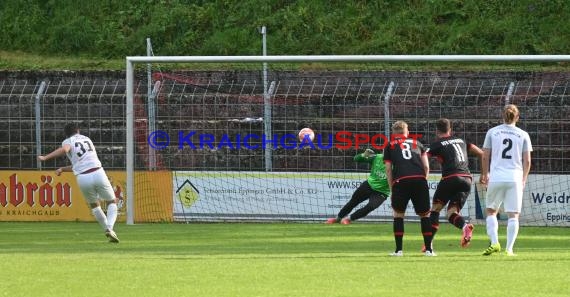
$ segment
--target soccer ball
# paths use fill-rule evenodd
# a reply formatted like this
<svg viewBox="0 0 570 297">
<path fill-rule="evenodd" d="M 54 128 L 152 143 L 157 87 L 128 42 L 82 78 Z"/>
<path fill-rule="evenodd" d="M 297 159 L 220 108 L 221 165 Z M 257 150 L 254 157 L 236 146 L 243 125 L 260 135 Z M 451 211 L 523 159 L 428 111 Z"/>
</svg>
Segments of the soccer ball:
<svg viewBox="0 0 570 297">
<path fill-rule="evenodd" d="M 314 140 L 315 134 L 313 130 L 309 128 L 303 128 L 299 133 L 298 135 L 299 139 L 301 142 L 306 141 L 306 137 L 307 137 L 312 141 Z"/>
</svg>

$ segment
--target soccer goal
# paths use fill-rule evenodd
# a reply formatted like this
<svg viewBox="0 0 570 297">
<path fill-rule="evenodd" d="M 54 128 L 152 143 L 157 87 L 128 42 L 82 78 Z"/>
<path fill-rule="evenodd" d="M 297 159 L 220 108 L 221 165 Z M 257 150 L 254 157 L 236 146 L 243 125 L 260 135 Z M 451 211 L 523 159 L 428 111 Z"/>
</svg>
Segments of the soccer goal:
<svg viewBox="0 0 570 297">
<path fill-rule="evenodd" d="M 509 103 L 516 104 L 521 112 L 520 127 L 529 132 L 534 148 L 531 173 L 525 192 L 521 225 L 537 225 L 570 226 L 570 182 L 566 170 L 570 160 L 570 121 L 566 118 L 570 111 L 570 73 L 557 71 L 535 71 L 544 63 L 567 62 L 570 56 L 547 55 L 543 56 L 213 56 L 191 57 L 126 57 L 127 222 L 168 221 L 301 221 L 320 222 L 335 215 L 370 173 L 369 165 L 354 162 L 353 157 L 369 148 L 379 152 L 390 135 L 389 127 L 396 120 L 405 120 L 422 143 L 427 144 L 435 140 L 435 121 L 444 116 L 452 121 L 454 134 L 482 147 L 486 130 L 502 122 L 501 107 Z M 473 221 L 484 217 L 484 189 L 476 184 L 462 213 Z M 392 220 L 389 199 L 362 221 Z M 432 159 L 429 183 L 432 195 L 439 181 L 439 164 Z M 508 70 L 493 71 L 481 64 L 528 63 Z M 298 140 L 298 132 L 308 127 L 315 132 L 315 140 L 309 143 Z M 153 64 L 152 82 L 147 81 L 142 64 Z M 471 168 L 477 182 L 480 162 L 471 156 Z M 447 69 L 459 66 L 462 70 L 444 70 L 438 63 L 450 63 Z M 416 218 L 411 208 L 406 213 L 412 218 Z M 144 94 L 146 88 L 153 88 L 152 92 Z"/>
</svg>

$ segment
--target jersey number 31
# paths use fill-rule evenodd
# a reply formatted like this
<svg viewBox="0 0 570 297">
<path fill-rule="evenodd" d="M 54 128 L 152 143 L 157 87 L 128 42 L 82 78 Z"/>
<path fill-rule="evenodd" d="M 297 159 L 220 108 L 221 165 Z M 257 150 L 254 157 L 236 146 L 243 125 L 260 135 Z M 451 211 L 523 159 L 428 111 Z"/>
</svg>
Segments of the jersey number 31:
<svg viewBox="0 0 570 297">
<path fill-rule="evenodd" d="M 88 149 L 86 150 L 84 146 L 81 142 L 77 142 L 75 143 L 75 147 L 80 149 L 81 151 L 82 152 L 77 152 L 77 156 L 80 157 L 81 157 L 88 151 L 93 151 L 93 150 L 89 142 L 87 141 L 82 142 L 85 143 L 87 145 Z"/>
</svg>

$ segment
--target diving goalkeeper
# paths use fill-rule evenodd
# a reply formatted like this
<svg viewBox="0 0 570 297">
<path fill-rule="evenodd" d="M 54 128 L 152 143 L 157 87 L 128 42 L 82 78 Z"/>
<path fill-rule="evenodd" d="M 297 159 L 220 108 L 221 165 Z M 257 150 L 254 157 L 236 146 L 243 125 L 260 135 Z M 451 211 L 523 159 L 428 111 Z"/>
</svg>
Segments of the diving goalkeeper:
<svg viewBox="0 0 570 297">
<path fill-rule="evenodd" d="M 364 153 L 358 154 L 353 158 L 357 162 L 366 162 L 371 164 L 371 172 L 367 180 L 365 181 L 356 189 L 351 198 L 342 209 L 341 209 L 336 218 L 331 218 L 326 221 L 326 224 L 340 223 L 345 225 L 364 217 L 377 208 L 387 199 L 390 194 L 390 188 L 387 179 L 384 162 L 382 154 L 376 154 L 371 149 L 367 149 Z M 358 205 L 368 199 L 368 203 L 364 206 L 348 216 L 347 215 Z"/>
</svg>

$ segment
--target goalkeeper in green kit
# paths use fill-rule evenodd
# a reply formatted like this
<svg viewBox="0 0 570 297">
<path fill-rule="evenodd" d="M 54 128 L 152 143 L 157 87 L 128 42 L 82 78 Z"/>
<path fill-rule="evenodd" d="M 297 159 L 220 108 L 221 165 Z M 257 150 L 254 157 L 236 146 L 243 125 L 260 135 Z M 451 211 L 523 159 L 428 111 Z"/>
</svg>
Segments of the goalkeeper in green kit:
<svg viewBox="0 0 570 297">
<path fill-rule="evenodd" d="M 331 218 L 326 221 L 327 224 L 341 223 L 342 224 L 349 224 L 354 221 L 364 217 L 377 208 L 387 199 L 390 194 L 390 189 L 385 170 L 385 166 L 382 154 L 376 154 L 371 149 L 367 149 L 364 153 L 358 154 L 353 158 L 357 162 L 366 162 L 371 164 L 371 172 L 367 180 L 360 185 L 353 194 L 351 198 L 343 208 L 341 209 L 336 218 Z M 368 203 L 349 216 L 347 216 L 356 206 L 368 199 Z"/>
</svg>

